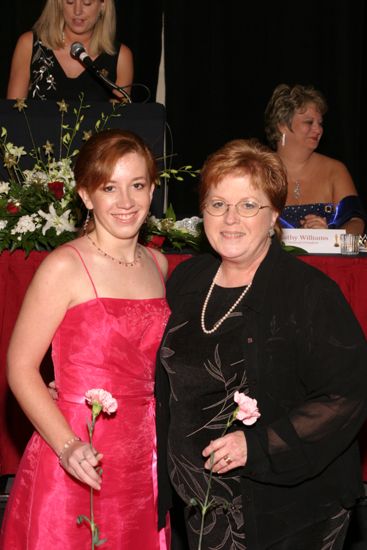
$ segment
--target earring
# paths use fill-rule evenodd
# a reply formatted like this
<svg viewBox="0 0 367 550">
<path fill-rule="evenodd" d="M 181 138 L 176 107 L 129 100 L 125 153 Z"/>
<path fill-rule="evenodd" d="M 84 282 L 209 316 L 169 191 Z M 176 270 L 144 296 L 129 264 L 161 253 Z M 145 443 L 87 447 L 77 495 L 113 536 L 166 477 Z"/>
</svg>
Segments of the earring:
<svg viewBox="0 0 367 550">
<path fill-rule="evenodd" d="M 271 226 L 268 233 L 270 238 L 274 236 L 275 232 L 274 228 L 275 227 Z"/>
<path fill-rule="evenodd" d="M 286 142 L 286 134 L 284 133 L 282 133 L 282 137 L 281 141 L 282 147 L 284 147 Z"/>
<path fill-rule="evenodd" d="M 90 219 L 91 219 L 90 211 L 88 208 L 87 213 L 87 215 L 83 225 L 83 234 L 84 236 L 87 232 L 87 230 L 89 223 Z"/>
</svg>

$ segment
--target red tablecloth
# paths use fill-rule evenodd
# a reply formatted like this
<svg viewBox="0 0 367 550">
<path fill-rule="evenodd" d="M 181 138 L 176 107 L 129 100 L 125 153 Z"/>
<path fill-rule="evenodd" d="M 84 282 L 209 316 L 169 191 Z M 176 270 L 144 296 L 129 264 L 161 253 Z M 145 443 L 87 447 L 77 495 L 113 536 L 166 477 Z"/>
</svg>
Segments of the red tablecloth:
<svg viewBox="0 0 367 550">
<path fill-rule="evenodd" d="M 0 344 L 0 475 L 16 473 L 20 457 L 27 441 L 32 431 L 32 427 L 18 406 L 7 386 L 5 376 L 5 360 L 8 343 L 24 294 L 35 271 L 47 253 L 43 252 L 32 252 L 27 259 L 23 251 L 17 251 L 12 254 L 4 251 L 0 256 L 0 321 L 1 325 Z M 354 311 L 367 337 L 367 255 L 350 258 L 339 256 L 310 256 L 300 256 L 301 260 L 321 270 L 337 282 Z M 361 441 L 362 447 L 364 477 L 367 481 L 367 427 L 362 433 Z M 188 258 L 187 254 L 168 255 L 169 267 L 169 273 L 182 261 Z M 46 360 L 44 370 L 49 369 L 49 361 Z"/>
</svg>

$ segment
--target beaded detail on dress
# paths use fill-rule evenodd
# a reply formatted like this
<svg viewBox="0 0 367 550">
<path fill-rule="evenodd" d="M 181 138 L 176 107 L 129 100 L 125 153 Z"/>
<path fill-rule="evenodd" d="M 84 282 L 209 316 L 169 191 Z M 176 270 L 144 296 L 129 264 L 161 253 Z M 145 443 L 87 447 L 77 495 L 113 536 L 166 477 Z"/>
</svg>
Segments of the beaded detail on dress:
<svg viewBox="0 0 367 550">
<path fill-rule="evenodd" d="M 54 76 L 52 73 L 54 66 L 54 56 L 51 50 L 50 50 L 43 45 L 40 39 L 36 38 L 34 45 L 31 67 L 35 67 L 32 72 L 29 91 L 32 99 L 38 99 L 45 100 L 47 99 L 44 93 L 42 93 L 42 85 L 47 91 L 52 90 L 56 90 L 56 85 Z"/>
<path fill-rule="evenodd" d="M 331 203 L 311 203 L 313 204 L 291 205 L 285 206 L 282 212 L 280 220 L 283 227 L 302 228 L 301 222 L 307 214 L 311 214 L 325 218 L 328 224 L 331 223 L 334 217 L 335 213 L 334 205 Z"/>
<path fill-rule="evenodd" d="M 88 101 L 108 101 L 114 97 L 112 91 L 99 79 L 97 75 L 85 68 L 77 77 L 68 77 L 59 62 L 52 49 L 49 48 L 34 34 L 33 43 L 33 48 L 30 69 L 30 83 L 28 93 L 28 97 L 32 99 L 43 100 L 78 100 L 82 92 L 84 95 L 84 99 Z M 100 73 L 109 78 L 112 82 L 116 82 L 119 46 L 116 42 L 115 47 L 116 53 L 110 55 L 105 52 L 100 53 L 94 60 L 93 63 Z"/>
</svg>

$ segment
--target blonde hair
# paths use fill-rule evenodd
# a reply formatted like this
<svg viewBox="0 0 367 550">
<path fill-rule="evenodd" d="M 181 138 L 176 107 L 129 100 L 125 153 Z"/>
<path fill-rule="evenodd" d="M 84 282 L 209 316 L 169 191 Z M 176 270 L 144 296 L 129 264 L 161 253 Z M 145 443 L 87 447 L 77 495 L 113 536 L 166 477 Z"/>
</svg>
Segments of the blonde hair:
<svg viewBox="0 0 367 550">
<path fill-rule="evenodd" d="M 265 131 L 269 144 L 272 149 L 276 150 L 277 144 L 281 138 L 281 133 L 278 128 L 279 124 L 286 124 L 290 130 L 295 111 L 306 109 L 309 104 L 314 104 L 322 116 L 327 112 L 327 104 L 325 99 L 321 92 L 317 90 L 311 85 L 307 86 L 299 85 L 290 86 L 286 84 L 280 84 L 274 90 L 265 111 Z"/>
<path fill-rule="evenodd" d="M 46 4 L 39 18 L 33 26 L 33 30 L 46 47 L 53 50 L 64 47 L 63 38 L 63 33 L 65 22 L 63 14 L 63 0 L 47 0 Z M 98 0 L 104 8 L 94 27 L 93 32 L 88 50 L 88 54 L 93 57 L 98 55 L 103 52 L 113 55 L 115 51 L 116 15 L 114 0 Z"/>
</svg>

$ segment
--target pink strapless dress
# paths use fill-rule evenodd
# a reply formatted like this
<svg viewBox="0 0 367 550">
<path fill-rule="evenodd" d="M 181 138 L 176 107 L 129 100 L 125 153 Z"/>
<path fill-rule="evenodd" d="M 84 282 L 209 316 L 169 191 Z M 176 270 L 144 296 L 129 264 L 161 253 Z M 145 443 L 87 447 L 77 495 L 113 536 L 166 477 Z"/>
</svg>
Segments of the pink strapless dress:
<svg viewBox="0 0 367 550">
<path fill-rule="evenodd" d="M 169 531 L 157 531 L 156 489 L 155 409 L 154 390 L 155 357 L 169 313 L 165 299 L 128 300 L 128 299 L 96 298 L 68 310 L 53 339 L 53 357 L 56 381 L 59 392 L 58 405 L 74 430 L 82 439 L 88 440 L 86 424 L 91 419 L 91 411 L 83 397 L 88 388 L 102 388 L 109 391 L 118 401 L 118 411 L 110 417 L 101 414 L 96 423 L 93 441 L 96 449 L 102 453 L 103 481 L 101 491 L 94 491 L 94 507 L 95 521 L 100 530 L 100 537 L 108 540 L 100 547 L 106 550 L 169 550 Z M 55 454 L 36 432 L 32 437 L 23 456 L 11 493 L 4 518 L 2 539 L 0 545 L 2 550 L 89 550 L 91 546 L 91 534 L 87 524 L 77 525 L 76 517 L 83 514 L 90 518 L 90 489 L 67 474 L 59 464 Z"/>
</svg>

